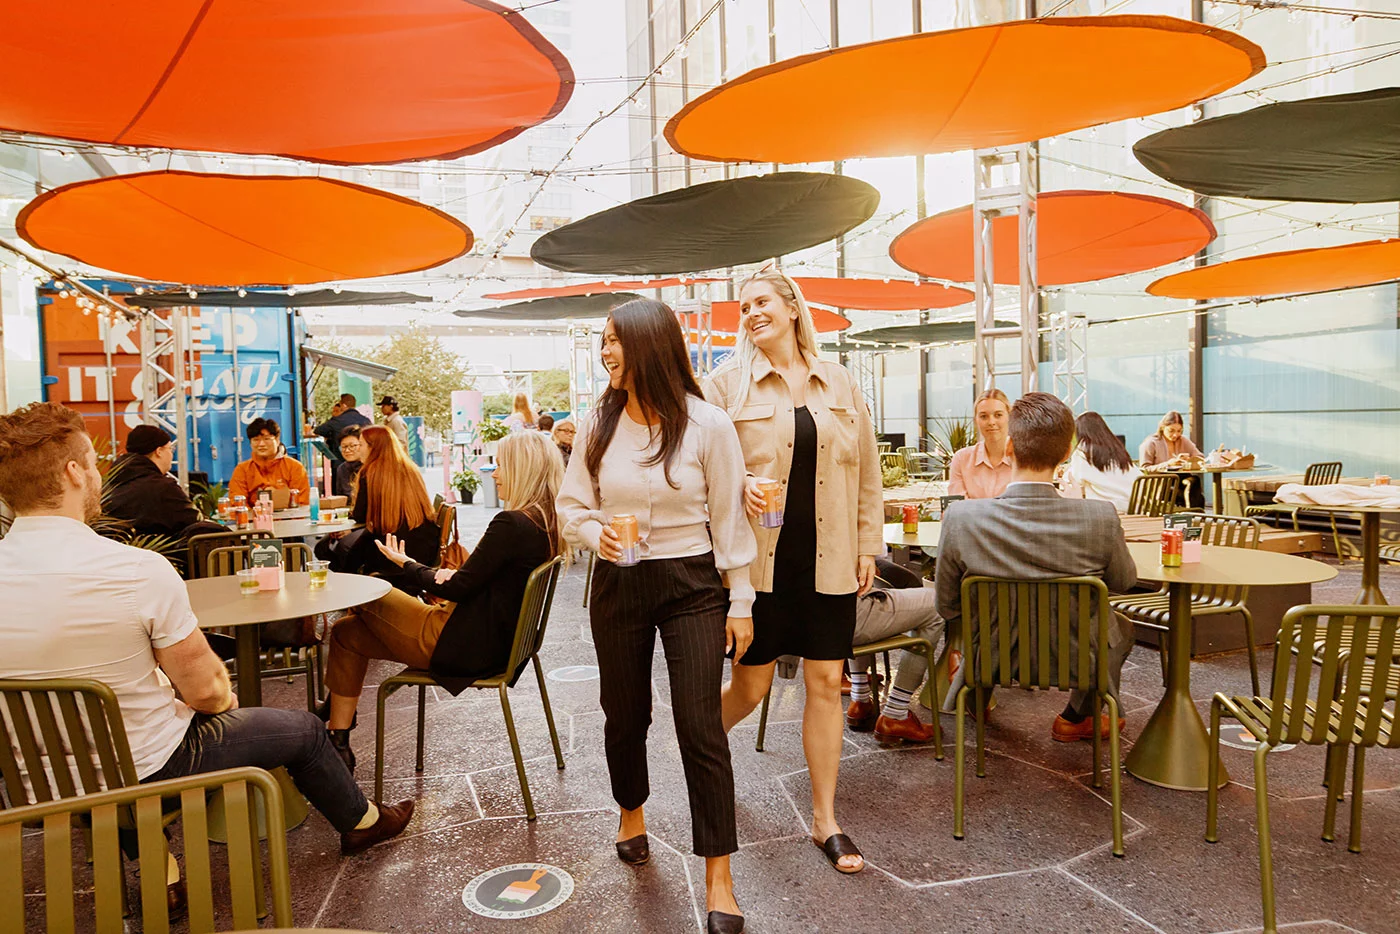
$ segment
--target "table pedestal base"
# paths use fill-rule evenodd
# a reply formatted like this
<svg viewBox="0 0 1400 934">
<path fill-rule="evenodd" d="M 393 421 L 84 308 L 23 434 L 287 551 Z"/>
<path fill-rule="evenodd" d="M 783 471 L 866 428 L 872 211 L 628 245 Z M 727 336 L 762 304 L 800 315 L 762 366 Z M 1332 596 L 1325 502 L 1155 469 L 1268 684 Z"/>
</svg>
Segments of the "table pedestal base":
<svg viewBox="0 0 1400 934">
<path fill-rule="evenodd" d="M 1360 513 L 1361 537 L 1361 550 L 1363 561 L 1361 589 L 1354 603 L 1360 605 L 1382 606 L 1388 604 L 1379 584 L 1380 514 L 1375 512 Z"/>
<path fill-rule="evenodd" d="M 281 786 L 285 819 L 284 828 L 289 831 L 302 824 L 309 815 L 309 804 L 299 791 L 284 768 L 280 767 L 269 771 Z M 222 791 L 218 791 L 211 797 L 208 812 L 208 835 L 210 840 L 221 843 L 227 843 L 227 824 Z M 267 825 L 265 804 L 261 795 L 253 796 L 258 839 L 263 840 L 267 839 Z"/>
<path fill-rule="evenodd" d="M 1125 762 L 1127 772 L 1150 783 L 1178 790 L 1205 791 L 1208 786 L 1208 767 L 1211 738 L 1190 694 L 1191 635 L 1190 584 L 1173 583 L 1169 586 L 1171 598 L 1167 692 L 1136 741 Z M 1229 777 L 1222 764 L 1219 777 L 1221 787 L 1228 782 Z"/>
</svg>

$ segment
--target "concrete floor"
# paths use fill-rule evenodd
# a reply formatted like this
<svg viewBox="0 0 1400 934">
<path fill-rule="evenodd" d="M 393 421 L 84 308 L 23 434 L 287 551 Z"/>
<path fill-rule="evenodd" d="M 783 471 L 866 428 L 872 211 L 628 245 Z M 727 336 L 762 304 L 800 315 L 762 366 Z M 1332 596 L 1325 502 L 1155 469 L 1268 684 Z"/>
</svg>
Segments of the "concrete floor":
<svg viewBox="0 0 1400 934">
<path fill-rule="evenodd" d="M 764 753 L 754 751 L 757 715 L 731 733 L 738 802 L 739 850 L 732 865 L 751 932 L 878 931 L 1210 934 L 1261 929 L 1251 756 L 1246 748 L 1225 748 L 1224 762 L 1236 780 L 1221 793 L 1220 844 L 1204 843 L 1205 795 L 1165 790 L 1124 777 L 1126 860 L 1110 857 L 1109 804 L 1089 786 L 1089 744 L 1053 744 L 1047 731 L 1064 698 L 1004 691 L 989 721 L 987 778 L 968 777 L 966 840 L 951 838 L 953 755 L 937 763 L 931 749 L 882 750 L 870 734 L 847 733 L 838 796 L 838 818 L 867 856 L 868 869 L 855 877 L 839 876 L 809 841 L 810 793 L 801 746 L 801 680 L 777 683 Z M 618 862 L 612 849 L 617 817 L 609 790 L 596 680 L 548 683 L 566 755 L 567 770 L 556 771 L 533 677 L 526 675 L 511 695 L 539 820 L 527 821 L 495 692 L 429 693 L 426 769 L 414 772 L 414 697 L 408 689 L 394 696 L 388 718 L 386 800 L 415 797 L 418 811 L 406 835 L 355 857 L 340 859 L 335 832 L 317 814 L 289 834 L 296 921 L 300 926 L 403 932 L 528 930 L 544 932 L 619 931 L 676 932 L 703 929 L 703 861 L 691 855 L 688 811 L 663 665 L 658 657 L 650 754 L 653 794 L 647 806 L 653 860 L 640 870 Z M 1400 932 L 1400 757 L 1376 751 L 1367 761 L 1364 852 L 1346 851 L 1347 810 L 1338 815 L 1338 843 L 1322 842 L 1322 749 L 1306 746 L 1270 756 L 1279 924 L 1295 934 Z M 526 861 L 560 866 L 574 878 L 574 894 L 559 908 L 523 922 L 482 918 L 463 907 L 462 890 L 480 872 Z M 542 657 L 546 671 L 596 663 L 583 600 L 583 567 L 573 568 L 559 586 Z M 1138 647 L 1124 671 L 1125 753 L 1163 692 L 1156 652 Z M 1236 653 L 1200 660 L 1193 667 L 1193 692 L 1204 714 L 1213 690 L 1248 691 L 1247 659 Z M 374 683 L 398 666 L 375 664 L 354 738 L 362 787 L 373 787 Z M 1352 563 L 1336 581 L 1315 588 L 1316 602 L 1347 602 L 1358 588 L 1359 568 Z M 266 703 L 292 707 L 304 702 L 304 687 L 268 681 Z M 460 509 L 463 539 L 474 543 L 490 514 L 476 505 Z M 1400 600 L 1400 566 L 1384 569 L 1383 588 Z"/>
</svg>

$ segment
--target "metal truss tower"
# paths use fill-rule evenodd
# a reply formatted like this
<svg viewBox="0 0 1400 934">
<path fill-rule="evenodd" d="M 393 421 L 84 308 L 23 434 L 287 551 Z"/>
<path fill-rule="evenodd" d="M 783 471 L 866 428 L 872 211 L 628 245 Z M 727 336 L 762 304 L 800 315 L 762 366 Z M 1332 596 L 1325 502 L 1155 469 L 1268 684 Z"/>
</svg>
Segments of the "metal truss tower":
<svg viewBox="0 0 1400 934">
<path fill-rule="evenodd" d="M 974 346 L 974 394 L 996 387 L 998 379 L 1019 374 L 1022 394 L 1037 389 L 1040 307 L 1037 277 L 1036 218 L 1039 183 L 1038 153 L 1034 144 L 974 151 L 974 267 L 975 289 Z M 1019 317 L 1015 325 L 999 325 L 996 314 L 994 263 L 994 220 L 1011 216 L 1018 217 Z M 1018 342 L 1017 364 L 998 366 L 998 342 Z"/>
<path fill-rule="evenodd" d="M 1087 336 L 1088 321 L 1086 315 L 1072 314 L 1066 310 L 1051 315 L 1049 319 L 1050 348 L 1055 392 L 1070 408 L 1077 415 L 1087 411 L 1088 367 Z"/>
</svg>

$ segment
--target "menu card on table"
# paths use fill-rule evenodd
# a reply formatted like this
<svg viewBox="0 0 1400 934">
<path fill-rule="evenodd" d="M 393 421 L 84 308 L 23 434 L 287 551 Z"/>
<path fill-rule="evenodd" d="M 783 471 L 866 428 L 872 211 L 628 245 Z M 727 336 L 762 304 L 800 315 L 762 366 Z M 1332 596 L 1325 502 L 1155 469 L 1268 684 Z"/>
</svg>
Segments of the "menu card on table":
<svg viewBox="0 0 1400 934">
<path fill-rule="evenodd" d="M 284 550 L 283 541 L 276 539 L 263 539 L 250 542 L 250 566 L 255 569 L 260 591 L 279 591 L 284 585 Z"/>
</svg>

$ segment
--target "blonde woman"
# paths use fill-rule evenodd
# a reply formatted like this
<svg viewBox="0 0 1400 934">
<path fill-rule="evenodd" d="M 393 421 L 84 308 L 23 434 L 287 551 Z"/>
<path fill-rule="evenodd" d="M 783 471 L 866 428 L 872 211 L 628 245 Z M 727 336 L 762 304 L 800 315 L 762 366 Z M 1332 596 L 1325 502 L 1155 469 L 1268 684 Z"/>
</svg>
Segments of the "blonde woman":
<svg viewBox="0 0 1400 934">
<path fill-rule="evenodd" d="M 507 426 L 511 432 L 517 432 L 536 429 L 536 418 L 526 394 L 518 391 L 514 396 L 512 412 L 505 420 Z"/>
<path fill-rule="evenodd" d="M 835 820 L 834 799 L 843 739 L 841 696 L 842 663 L 851 653 L 858 596 L 872 588 L 876 555 L 883 553 L 881 483 L 876 441 L 868 411 L 852 375 L 840 365 L 819 360 L 812 316 L 796 283 L 778 271 L 764 271 L 748 279 L 740 289 L 740 328 L 735 358 L 706 381 L 705 396 L 728 413 L 738 432 L 747 470 L 745 504 L 758 541 L 758 557 L 749 573 L 757 594 L 753 609 L 753 640 L 746 653 L 739 653 L 722 696 L 724 726 L 728 730 L 749 714 L 769 690 L 779 655 L 802 656 L 806 690 L 803 741 L 813 788 L 811 836 L 839 872 L 850 874 L 864 869 L 863 857 Z M 757 520 L 764 506 L 758 483 L 765 479 L 779 482 L 785 503 L 782 527 L 762 528 Z"/>
<path fill-rule="evenodd" d="M 387 535 L 377 549 L 426 592 L 452 602 L 430 606 L 398 590 L 349 613 L 332 628 L 326 681 L 331 694 L 328 725 L 333 743 L 353 772 L 354 757 L 348 745 L 356 707 L 364 684 L 369 658 L 383 658 L 431 671 L 443 687 L 455 695 L 476 679 L 498 674 L 507 666 L 527 579 L 535 568 L 565 551 L 554 507 L 565 469 L 557 448 L 549 438 L 534 431 L 508 436 L 499 443 L 495 478 L 502 495 L 514 508 L 496 514 L 465 564 L 457 570 L 435 570 L 413 561 L 396 535 Z"/>
<path fill-rule="evenodd" d="M 975 445 L 962 449 L 955 453 L 950 465 L 948 491 L 950 495 L 961 495 L 970 499 L 993 498 L 1000 496 L 1009 484 L 1012 472 L 1012 463 L 1007 451 L 1010 404 L 1008 398 L 1001 390 L 993 388 L 982 392 L 975 401 L 974 420 L 979 439 Z"/>
<path fill-rule="evenodd" d="M 1166 413 L 1160 421 L 1156 432 L 1144 440 L 1140 447 L 1139 464 L 1144 467 L 1165 463 L 1178 455 L 1187 454 L 1198 457 L 1204 456 L 1190 438 L 1184 435 L 1184 422 L 1180 413 L 1174 410 Z"/>
</svg>

